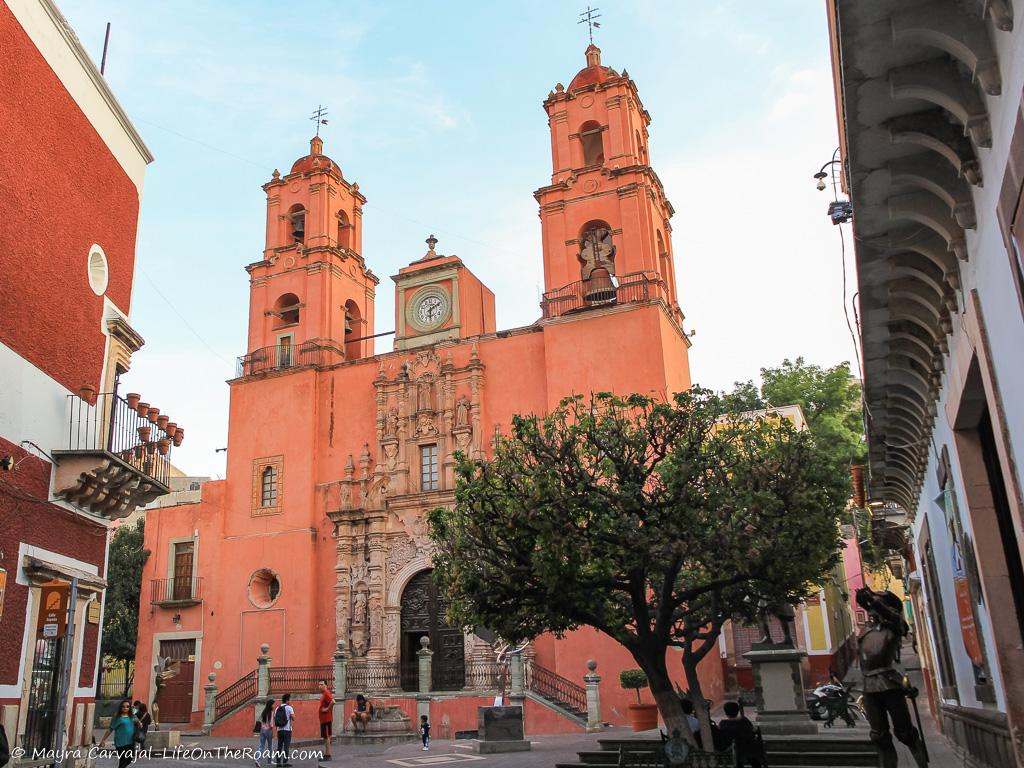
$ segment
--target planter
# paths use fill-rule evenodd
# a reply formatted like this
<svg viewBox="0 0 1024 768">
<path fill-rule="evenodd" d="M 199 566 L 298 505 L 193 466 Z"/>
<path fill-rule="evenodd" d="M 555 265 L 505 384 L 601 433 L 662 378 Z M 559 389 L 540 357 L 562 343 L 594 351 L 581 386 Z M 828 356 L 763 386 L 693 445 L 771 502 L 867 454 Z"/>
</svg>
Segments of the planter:
<svg viewBox="0 0 1024 768">
<path fill-rule="evenodd" d="M 159 452 L 161 456 L 165 456 L 168 454 L 171 442 L 168 438 L 163 438 L 157 441 L 157 447 Z"/>
<path fill-rule="evenodd" d="M 159 415 L 157 418 L 156 423 L 159 428 L 166 431 L 166 428 L 170 418 L 166 415 Z"/>
<path fill-rule="evenodd" d="M 629 705 L 627 708 L 630 722 L 633 732 L 639 732 L 651 730 L 658 728 L 658 710 L 657 706 L 650 704 L 641 704 L 639 705 Z"/>
<path fill-rule="evenodd" d="M 183 427 L 178 426 L 175 434 L 173 439 L 173 443 L 175 447 L 180 446 L 183 440 L 185 431 Z"/>
<path fill-rule="evenodd" d="M 151 424 L 155 424 L 160 413 L 160 409 L 155 407 L 149 407 L 146 415 Z"/>
<path fill-rule="evenodd" d="M 95 387 L 91 385 L 82 385 L 79 390 L 79 395 L 81 399 L 90 405 L 95 405 L 97 391 Z"/>
<path fill-rule="evenodd" d="M 176 423 L 170 422 L 166 425 L 165 430 L 167 437 L 172 439 L 174 438 L 178 428 Z"/>
<path fill-rule="evenodd" d="M 139 404 L 142 396 L 138 393 L 128 393 L 125 398 L 129 408 L 135 410 Z"/>
<path fill-rule="evenodd" d="M 143 402 L 138 402 L 136 406 L 136 412 L 139 417 L 145 417 L 148 411 L 149 407 L 149 403 Z"/>
<path fill-rule="evenodd" d="M 152 428 L 149 426 L 138 426 L 137 429 L 140 441 L 144 443 L 148 442 L 150 437 Z"/>
</svg>

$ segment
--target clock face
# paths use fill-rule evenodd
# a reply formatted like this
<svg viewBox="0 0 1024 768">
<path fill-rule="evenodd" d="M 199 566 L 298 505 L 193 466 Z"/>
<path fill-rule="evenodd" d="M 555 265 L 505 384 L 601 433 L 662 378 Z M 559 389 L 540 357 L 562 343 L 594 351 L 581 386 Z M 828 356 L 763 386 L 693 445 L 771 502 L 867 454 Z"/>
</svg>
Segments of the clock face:
<svg viewBox="0 0 1024 768">
<path fill-rule="evenodd" d="M 409 307 L 408 315 L 412 325 L 421 331 L 433 330 L 443 324 L 449 318 L 451 303 L 447 290 L 439 286 L 429 286 L 418 291 Z"/>
</svg>

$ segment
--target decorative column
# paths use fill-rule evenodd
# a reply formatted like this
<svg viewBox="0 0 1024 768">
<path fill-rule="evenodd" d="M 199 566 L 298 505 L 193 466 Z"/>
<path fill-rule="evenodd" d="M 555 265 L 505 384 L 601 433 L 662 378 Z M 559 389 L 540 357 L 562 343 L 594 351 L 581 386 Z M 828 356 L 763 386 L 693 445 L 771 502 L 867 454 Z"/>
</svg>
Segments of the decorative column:
<svg viewBox="0 0 1024 768">
<path fill-rule="evenodd" d="M 216 698 L 218 689 L 215 683 L 216 673 L 212 671 L 208 675 L 208 684 L 204 686 L 205 694 L 205 699 L 204 720 L 203 729 L 206 734 L 209 734 L 214 724 L 216 717 Z"/>
<path fill-rule="evenodd" d="M 417 719 L 424 714 L 430 717 L 430 694 L 432 678 L 432 659 L 433 653 L 429 648 L 429 636 L 424 636 L 420 638 L 421 649 L 417 652 L 418 662 L 418 684 L 417 705 Z"/>
<path fill-rule="evenodd" d="M 602 677 L 596 673 L 597 661 L 591 658 L 587 663 L 588 673 L 584 675 L 584 679 L 586 691 L 587 713 L 587 721 L 586 732 L 598 731 L 603 729 L 603 723 L 601 719 L 599 684 Z"/>
<path fill-rule="evenodd" d="M 265 700 L 269 694 L 270 686 L 270 670 L 271 658 L 269 655 L 269 645 L 265 643 L 260 646 L 261 655 L 257 659 L 258 664 L 257 673 L 257 697 L 261 700 Z"/>
<path fill-rule="evenodd" d="M 524 695 L 524 673 L 522 651 L 514 651 L 510 656 L 509 664 L 510 680 L 510 695 L 513 699 L 517 697 L 521 699 Z"/>
</svg>

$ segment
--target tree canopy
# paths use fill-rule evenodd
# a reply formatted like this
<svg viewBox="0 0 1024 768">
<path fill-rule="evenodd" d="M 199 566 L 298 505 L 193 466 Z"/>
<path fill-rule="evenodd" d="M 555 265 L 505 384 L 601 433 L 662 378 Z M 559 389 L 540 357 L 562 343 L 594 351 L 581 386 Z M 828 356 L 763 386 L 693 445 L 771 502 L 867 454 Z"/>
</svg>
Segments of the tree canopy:
<svg viewBox="0 0 1024 768">
<path fill-rule="evenodd" d="M 143 567 L 150 553 L 144 549 L 144 520 L 140 519 L 135 525 L 122 525 L 115 532 L 111 541 L 108 562 L 102 646 L 102 655 L 115 659 L 125 664 L 135 658 L 142 573 Z"/>
<path fill-rule="evenodd" d="M 436 547 L 435 576 L 451 598 L 450 618 L 466 626 L 484 625 L 510 640 L 530 639 L 544 632 L 563 633 L 583 625 L 594 627 L 625 646 L 645 674 L 667 725 L 689 732 L 666 668 L 666 648 L 680 647 L 691 693 L 701 695 L 696 664 L 715 647 L 723 622 L 734 617 L 753 619 L 760 599 L 775 604 L 800 596 L 839 559 L 838 517 L 847 495 L 811 432 L 798 433 L 782 418 L 746 419 L 735 410 L 735 400 L 695 388 L 664 403 L 638 394 L 622 398 L 609 394 L 567 398 L 550 415 L 514 417 L 510 435 L 498 440 L 491 461 L 459 460 L 455 508 L 434 510 L 429 517 Z"/>
</svg>

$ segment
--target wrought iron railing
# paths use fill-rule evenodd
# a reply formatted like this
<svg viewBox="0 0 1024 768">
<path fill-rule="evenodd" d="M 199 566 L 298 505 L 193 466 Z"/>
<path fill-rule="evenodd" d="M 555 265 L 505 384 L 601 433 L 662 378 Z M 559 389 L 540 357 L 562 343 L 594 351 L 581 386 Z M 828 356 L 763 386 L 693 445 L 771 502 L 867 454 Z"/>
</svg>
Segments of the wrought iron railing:
<svg viewBox="0 0 1024 768">
<path fill-rule="evenodd" d="M 311 341 L 294 346 L 275 345 L 258 349 L 239 357 L 236 368 L 236 378 L 244 377 L 264 373 L 309 367 L 320 367 L 338 364 L 344 361 L 344 353 L 342 348 Z"/>
<path fill-rule="evenodd" d="M 500 691 L 505 685 L 505 667 L 492 661 L 487 662 L 465 662 L 465 688 L 481 689 L 492 691 Z"/>
<path fill-rule="evenodd" d="M 166 486 L 169 479 L 172 447 L 176 444 L 174 436 L 159 425 L 163 422 L 154 410 L 152 419 L 138 407 L 131 407 L 125 399 L 114 393 L 103 393 L 91 396 L 96 399 L 91 403 L 76 395 L 68 395 L 70 412 L 68 440 L 68 451 L 103 451 L 114 455 L 140 472 Z"/>
<path fill-rule="evenodd" d="M 151 605 L 170 605 L 202 602 L 203 577 L 187 578 L 153 579 L 151 583 Z"/>
<path fill-rule="evenodd" d="M 314 693 L 319 692 L 319 682 L 324 680 L 332 691 L 334 679 L 333 665 L 322 665 L 318 666 L 290 667 L 270 667 L 270 685 L 269 692 L 278 694 L 289 693 Z"/>
<path fill-rule="evenodd" d="M 350 662 L 347 667 L 346 682 L 346 690 L 355 693 L 397 689 L 400 684 L 399 666 L 396 662 L 380 661 L 361 661 L 359 662 Z"/>
<path fill-rule="evenodd" d="M 544 318 L 553 318 L 568 313 L 594 307 L 645 301 L 655 298 L 659 295 L 657 289 L 663 282 L 653 272 L 633 272 L 614 279 L 618 281 L 614 288 L 614 293 L 606 290 L 595 290 L 591 293 L 591 280 L 581 280 L 544 293 L 541 305 Z"/>
<path fill-rule="evenodd" d="M 564 704 L 582 713 L 587 711 L 586 691 L 584 687 L 569 680 L 535 663 L 531 662 L 524 666 L 525 687 L 541 696 L 554 702 Z"/>
<path fill-rule="evenodd" d="M 246 703 L 257 695 L 258 688 L 256 671 L 252 670 L 237 681 L 217 693 L 215 709 L 215 720 L 220 719 Z"/>
</svg>

